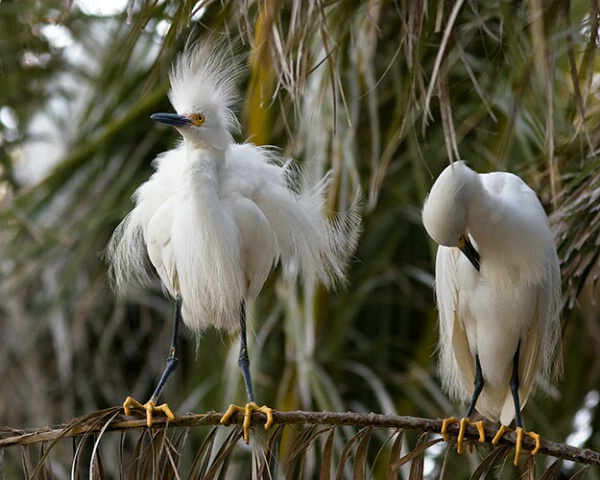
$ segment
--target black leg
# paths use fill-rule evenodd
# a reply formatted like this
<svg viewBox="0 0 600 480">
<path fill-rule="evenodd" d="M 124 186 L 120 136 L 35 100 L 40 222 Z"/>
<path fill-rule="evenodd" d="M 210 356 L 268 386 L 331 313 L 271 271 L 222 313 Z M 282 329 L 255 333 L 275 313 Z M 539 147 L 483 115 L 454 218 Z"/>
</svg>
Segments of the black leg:
<svg viewBox="0 0 600 480">
<path fill-rule="evenodd" d="M 519 344 L 513 359 L 513 369 L 509 385 L 513 397 L 515 410 L 515 419 L 516 427 L 515 432 L 516 436 L 515 449 L 515 456 L 514 465 L 517 466 L 522 448 L 522 442 L 523 436 L 528 436 L 534 440 L 536 444 L 535 448 L 530 451 L 531 455 L 536 455 L 541 447 L 541 440 L 540 435 L 534 432 L 526 432 L 523 430 L 520 410 L 521 410 L 519 395 L 519 362 L 520 344 Z M 506 431 L 512 431 L 507 427 L 502 424 L 491 443 L 497 444 Z"/>
<path fill-rule="evenodd" d="M 150 400 L 155 403 L 163 390 L 169 377 L 175 369 L 178 363 L 177 353 L 178 331 L 181 318 L 181 299 L 178 295 L 175 300 L 174 315 L 171 341 L 170 352 L 166 362 L 166 367 Z"/>
<path fill-rule="evenodd" d="M 249 435 L 252 418 L 252 412 L 257 411 L 263 413 L 267 418 L 265 425 L 265 429 L 269 429 L 273 422 L 273 410 L 265 405 L 259 407 L 255 402 L 252 384 L 249 367 L 250 365 L 248 354 L 246 331 L 246 306 L 243 300 L 240 307 L 240 319 L 241 335 L 240 350 L 238 364 L 241 370 L 245 383 L 248 400 L 248 404 L 244 407 L 242 407 L 232 404 L 224 414 L 221 419 L 220 424 L 228 425 L 231 417 L 238 412 L 244 413 L 243 431 L 244 431 L 243 437 L 246 444 L 249 444 Z"/>
<path fill-rule="evenodd" d="M 240 312 L 240 323 L 241 329 L 240 336 L 241 334 L 240 350 L 238 362 L 239 367 L 241 370 L 245 384 L 248 400 L 250 403 L 255 401 L 249 367 L 250 363 L 248 355 L 246 331 L 246 309 L 245 302 L 242 301 Z"/>
<path fill-rule="evenodd" d="M 471 401 L 467 410 L 465 417 L 459 421 L 454 417 L 444 419 L 442 424 L 441 433 L 445 441 L 448 441 L 449 437 L 447 433 L 447 427 L 452 423 L 458 422 L 460 425 L 457 441 L 457 452 L 462 454 L 464 436 L 465 436 L 467 425 L 471 425 L 477 428 L 479 435 L 479 442 L 485 442 L 485 434 L 483 421 L 471 422 L 470 418 L 472 415 L 479 397 L 484 387 L 484 381 L 479 356 L 476 354 L 476 369 L 474 383 L 474 389 Z"/>
<path fill-rule="evenodd" d="M 520 342 L 518 346 L 513 361 L 513 370 L 509 385 L 511 390 L 514 402 L 515 410 L 515 415 L 516 427 L 522 427 L 522 422 L 520 410 L 519 389 L 519 376 L 518 372 L 519 364 Z"/>
<path fill-rule="evenodd" d="M 466 414 L 466 418 L 470 418 L 475 408 L 478 399 L 481 393 L 484 386 L 484 379 L 482 374 L 482 370 L 478 354 L 476 356 L 476 370 L 474 382 L 474 390 L 473 395 Z"/>
</svg>

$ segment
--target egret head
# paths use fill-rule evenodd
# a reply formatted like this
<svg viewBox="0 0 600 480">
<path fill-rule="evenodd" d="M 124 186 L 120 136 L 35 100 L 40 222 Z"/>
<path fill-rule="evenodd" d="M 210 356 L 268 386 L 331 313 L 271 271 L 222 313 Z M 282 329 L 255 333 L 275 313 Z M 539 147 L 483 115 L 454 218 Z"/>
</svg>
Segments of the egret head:
<svg viewBox="0 0 600 480">
<path fill-rule="evenodd" d="M 457 161 L 445 169 L 437 179 L 425 201 L 422 213 L 422 219 L 425 229 L 435 242 L 443 246 L 460 248 L 475 267 L 479 271 L 479 255 L 469 240 L 467 224 L 469 203 L 473 197 L 474 190 L 479 187 L 477 173 L 470 169 L 461 161 Z"/>
<path fill-rule="evenodd" d="M 240 128 L 239 122 L 233 110 L 237 100 L 236 84 L 242 70 L 242 58 L 234 53 L 226 42 L 207 42 L 200 45 L 188 45 L 180 56 L 176 59 L 170 74 L 171 89 L 169 93 L 170 100 L 177 113 L 173 114 L 158 113 L 151 116 L 154 120 L 174 126 L 193 148 L 213 148 L 223 150 L 234 141 L 232 135 L 239 132 Z"/>
</svg>

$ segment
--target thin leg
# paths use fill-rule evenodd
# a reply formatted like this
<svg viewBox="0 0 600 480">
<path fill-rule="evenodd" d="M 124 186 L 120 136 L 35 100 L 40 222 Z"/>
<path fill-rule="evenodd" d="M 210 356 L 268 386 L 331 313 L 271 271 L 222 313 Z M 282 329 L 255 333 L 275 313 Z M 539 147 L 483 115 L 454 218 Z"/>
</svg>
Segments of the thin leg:
<svg viewBox="0 0 600 480">
<path fill-rule="evenodd" d="M 470 418 L 475 408 L 478 399 L 483 389 L 484 385 L 484 380 L 481 366 L 478 354 L 476 356 L 476 370 L 474 382 L 474 388 L 473 395 L 466 414 L 466 418 Z"/>
<path fill-rule="evenodd" d="M 513 398 L 515 410 L 515 417 L 516 427 L 522 428 L 521 409 L 520 405 L 519 392 L 519 386 L 520 384 L 518 371 L 519 367 L 520 342 L 513 359 L 513 369 L 511 377 L 509 384 L 510 388 Z"/>
<path fill-rule="evenodd" d="M 448 441 L 449 437 L 446 432 L 448 426 L 453 423 L 460 423 L 458 438 L 457 439 L 457 452 L 462 454 L 462 447 L 467 425 L 471 425 L 476 427 L 479 433 L 479 442 L 485 442 L 485 435 L 483 421 L 471 422 L 470 418 L 475 408 L 478 399 L 484 387 L 484 381 L 479 356 L 476 354 L 476 369 L 474 383 L 474 389 L 471 401 L 467 410 L 465 417 L 459 420 L 454 417 L 451 417 L 443 420 L 441 433 L 445 441 Z"/>
<path fill-rule="evenodd" d="M 177 350 L 179 325 L 181 318 L 181 299 L 179 295 L 175 299 L 174 317 L 172 329 L 171 343 L 170 348 L 169 355 L 166 361 L 166 367 L 151 397 L 150 401 L 157 401 L 165 386 L 168 379 L 177 366 L 178 365 Z"/>
<path fill-rule="evenodd" d="M 165 386 L 168 379 L 178 365 L 177 348 L 179 325 L 181 318 L 181 299 L 178 295 L 175 300 L 173 325 L 169 355 L 166 361 L 166 366 L 156 387 L 149 401 L 143 405 L 131 397 L 127 397 L 123 405 L 126 415 L 129 415 L 132 407 L 146 410 L 147 424 L 150 428 L 153 422 L 153 413 L 157 411 L 162 411 L 171 421 L 175 420 L 175 416 L 167 404 L 165 403 L 159 406 L 156 403 Z"/>
<path fill-rule="evenodd" d="M 239 367 L 241 370 L 245 384 L 247 396 L 250 403 L 255 401 L 249 366 L 250 366 L 250 363 L 248 355 L 246 328 L 246 309 L 245 302 L 242 301 L 240 313 L 240 325 L 241 329 L 240 334 L 241 339 L 240 344 L 240 349 L 238 363 Z"/>
<path fill-rule="evenodd" d="M 522 448 L 522 440 L 524 435 L 531 437 L 536 443 L 536 447 L 531 451 L 531 455 L 537 454 L 541 446 L 541 440 L 540 435 L 534 432 L 528 432 L 524 431 L 522 424 L 520 400 L 519 395 L 519 387 L 520 383 L 519 378 L 519 366 L 520 344 L 519 342 L 513 361 L 513 369 L 509 385 L 513 398 L 515 409 L 515 421 L 516 427 L 515 432 L 516 436 L 515 449 L 515 455 L 514 466 L 518 465 L 519 458 Z M 504 425 L 502 425 L 492 441 L 493 444 L 497 444 L 506 431 L 510 432 L 512 430 Z"/>
<path fill-rule="evenodd" d="M 238 363 L 244 379 L 248 402 L 245 407 L 241 407 L 234 404 L 230 405 L 228 409 L 221 419 L 220 424 L 228 424 L 231 416 L 239 412 L 245 413 L 243 426 L 245 443 L 249 444 L 249 434 L 252 412 L 257 411 L 264 413 L 267 417 L 265 425 L 265 429 L 269 429 L 273 421 L 273 410 L 265 405 L 259 407 L 255 402 L 249 366 L 250 364 L 248 354 L 246 330 L 246 306 L 244 301 L 242 301 L 240 312 L 240 327 L 241 331 L 240 348 Z"/>
</svg>

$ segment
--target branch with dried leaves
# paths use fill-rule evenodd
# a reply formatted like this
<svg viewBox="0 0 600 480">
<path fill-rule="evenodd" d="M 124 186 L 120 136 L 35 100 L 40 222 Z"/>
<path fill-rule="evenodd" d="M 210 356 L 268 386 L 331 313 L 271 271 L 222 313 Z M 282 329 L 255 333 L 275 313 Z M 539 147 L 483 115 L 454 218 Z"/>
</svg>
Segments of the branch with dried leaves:
<svg viewBox="0 0 600 480">
<path fill-rule="evenodd" d="M 145 418 L 137 420 L 131 420 L 124 416 L 121 408 L 115 407 L 85 415 L 75 419 L 65 425 L 33 431 L 25 431 L 6 428 L 0 429 L 0 448 L 43 442 L 54 442 L 66 438 L 98 434 L 111 431 L 139 430 L 147 427 Z M 274 411 L 274 424 L 285 425 L 319 425 L 387 428 L 414 430 L 439 434 L 442 426 L 442 421 L 415 417 L 364 413 L 307 412 L 301 411 L 288 412 Z M 542 440 L 542 444 L 539 453 L 582 464 L 600 466 L 600 452 L 546 440 Z M 171 422 L 162 417 L 155 418 L 153 428 L 158 429 L 168 426 L 173 427 L 191 427 L 205 425 L 219 425 L 222 413 L 209 412 L 205 414 L 176 415 L 176 420 Z M 515 434 L 506 434 L 500 439 L 500 444 L 510 447 L 515 445 Z M 476 427 L 468 426 L 465 439 L 477 441 L 479 437 Z M 262 413 L 254 412 L 251 419 L 254 424 L 264 424 L 266 418 Z M 486 441 L 491 441 L 497 432 L 497 428 L 487 427 L 485 431 Z M 242 412 L 232 416 L 231 423 L 242 425 L 244 417 Z M 448 434 L 454 438 L 458 435 L 458 424 L 451 424 L 448 429 Z M 523 441 L 524 449 L 532 449 L 535 445 L 532 439 L 526 437 Z"/>
</svg>

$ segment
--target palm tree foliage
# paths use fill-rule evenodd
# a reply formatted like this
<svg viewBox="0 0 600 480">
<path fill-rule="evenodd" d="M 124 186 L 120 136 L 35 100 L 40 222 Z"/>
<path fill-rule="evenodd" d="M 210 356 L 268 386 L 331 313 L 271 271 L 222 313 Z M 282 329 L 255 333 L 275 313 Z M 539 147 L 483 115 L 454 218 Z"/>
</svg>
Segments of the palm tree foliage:
<svg viewBox="0 0 600 480">
<path fill-rule="evenodd" d="M 321 410 L 396 413 L 436 418 L 461 413 L 465 406 L 449 404 L 435 375 L 436 315 L 432 289 L 435 248 L 420 225 L 420 207 L 434 178 L 451 159 L 464 158 L 478 171 L 509 170 L 519 174 L 537 191 L 555 222 L 568 302 L 564 315 L 565 380 L 550 395 L 531 402 L 525 410 L 526 427 L 561 442 L 574 431 L 573 421 L 589 393 L 600 385 L 597 278 L 600 274 L 599 176 L 600 106 L 597 87 L 598 7 L 596 1 L 349 1 L 129 1 L 127 12 L 103 18 L 84 13 L 76 3 L 4 0 L 0 5 L 1 70 L 0 109 L 0 240 L 3 252 L 0 262 L 0 373 L 3 383 L 0 423 L 19 427 L 51 424 L 119 403 L 129 394 L 141 399 L 148 397 L 161 370 L 168 348 L 171 306 L 157 286 L 118 300 L 111 292 L 101 254 L 112 231 L 131 208 L 130 194 L 151 174 L 150 159 L 174 144 L 176 134 L 153 124 L 147 117 L 155 111 L 171 111 L 166 95 L 169 63 L 189 36 L 225 35 L 248 53 L 248 76 L 241 82 L 243 139 L 275 145 L 300 162 L 307 187 L 331 166 L 336 174 L 329 207 L 346 209 L 358 188 L 363 192 L 364 232 L 346 283 L 333 295 L 314 285 L 285 285 L 275 272 L 251 310 L 250 353 L 258 400 L 281 410 Z M 176 411 L 222 411 L 231 401 L 244 402 L 243 386 L 237 368 L 237 341 L 210 330 L 198 341 L 184 333 L 181 366 L 165 390 L 164 397 Z M 600 422 L 593 408 L 584 445 L 598 451 Z M 44 36 L 48 25 L 61 26 L 72 40 L 61 48 Z M 450 454 L 448 462 L 465 473 L 475 467 L 464 459 Z M 288 453 L 292 443 L 283 440 L 281 450 Z"/>
</svg>

